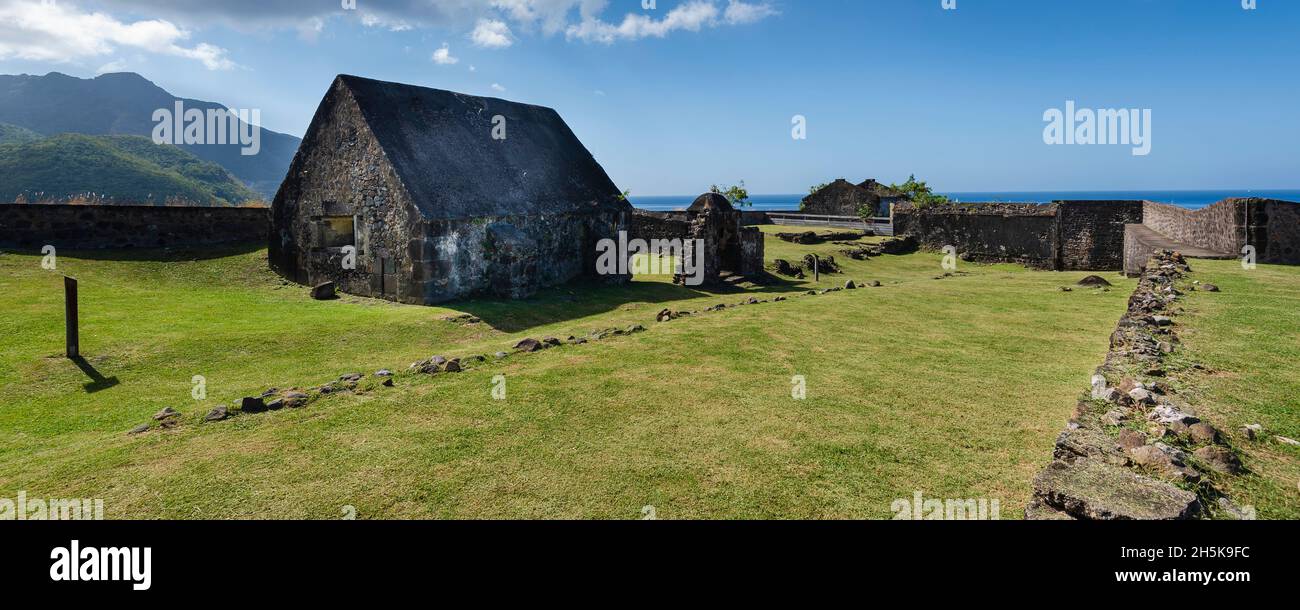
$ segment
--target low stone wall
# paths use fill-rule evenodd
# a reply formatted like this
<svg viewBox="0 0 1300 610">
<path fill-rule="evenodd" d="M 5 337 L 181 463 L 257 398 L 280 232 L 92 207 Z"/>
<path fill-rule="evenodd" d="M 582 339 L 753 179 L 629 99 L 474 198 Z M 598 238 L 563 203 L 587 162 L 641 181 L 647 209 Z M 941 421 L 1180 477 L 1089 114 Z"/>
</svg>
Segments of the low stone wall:
<svg viewBox="0 0 1300 610">
<path fill-rule="evenodd" d="M 59 249 L 83 250 L 203 246 L 232 243 L 266 243 L 269 227 L 269 210 L 265 208 L 178 207 L 114 205 L 0 204 L 0 247 L 36 250 L 50 244 Z"/>
<path fill-rule="evenodd" d="M 935 206 L 921 209 L 908 205 L 894 207 L 894 227 L 896 235 L 910 235 L 916 238 L 922 248 L 936 250 L 948 246 L 955 246 L 963 258 L 983 262 L 1013 262 L 1044 269 L 1056 268 L 1056 250 L 1057 246 L 1056 223 L 1057 206 L 1053 204 L 1026 204 L 976 203 Z"/>
<path fill-rule="evenodd" d="M 1219 431 L 1196 417 L 1195 410 L 1167 381 L 1166 357 L 1180 349 L 1176 321 L 1169 316 L 1182 296 L 1177 284 L 1191 271 L 1184 257 L 1164 250 L 1152 258 L 1113 335 L 1105 362 L 1094 374 L 1091 391 L 1078 401 L 1074 417 L 1057 439 L 1052 463 L 1035 478 L 1033 499 L 1026 511 L 1027 519 L 1142 520 L 1194 519 L 1210 516 L 1248 518 L 1246 513 L 1213 487 L 1212 478 L 1240 475 L 1243 471 L 1240 460 Z"/>
<path fill-rule="evenodd" d="M 685 213 L 677 213 L 655 212 L 638 209 L 634 211 L 629 224 L 629 235 L 633 237 L 647 240 L 660 239 L 664 240 L 681 239 L 690 233 L 690 224 Z"/>
</svg>

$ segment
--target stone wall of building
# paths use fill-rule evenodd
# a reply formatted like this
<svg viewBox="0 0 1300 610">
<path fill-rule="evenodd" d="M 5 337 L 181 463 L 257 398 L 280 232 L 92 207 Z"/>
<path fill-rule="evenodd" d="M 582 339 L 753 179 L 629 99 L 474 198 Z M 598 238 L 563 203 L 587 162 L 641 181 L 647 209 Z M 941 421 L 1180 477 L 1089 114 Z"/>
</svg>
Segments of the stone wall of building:
<svg viewBox="0 0 1300 610">
<path fill-rule="evenodd" d="M 272 268 L 281 275 L 306 286 L 332 281 L 341 292 L 418 304 L 425 303 L 425 287 L 409 281 L 416 269 L 428 263 L 424 228 L 377 140 L 367 130 L 359 107 L 343 87 L 334 86 L 327 95 L 340 97 L 329 114 L 314 118 L 329 128 L 309 133 L 291 165 L 289 175 L 273 203 L 273 225 L 268 257 Z M 342 248 L 321 243 L 322 218 L 354 217 L 357 234 L 355 268 L 345 268 Z"/>
<path fill-rule="evenodd" d="M 1143 216 L 1143 201 L 1061 201 L 1056 203 L 1058 210 L 1056 227 L 1058 250 L 1056 268 L 1062 270 L 1117 270 L 1124 265 L 1125 224 L 1141 223 Z"/>
<path fill-rule="evenodd" d="M 1051 269 L 1056 267 L 1056 205 L 986 203 L 982 204 L 958 204 L 918 208 L 908 205 L 894 206 L 895 235 L 912 235 L 923 249 L 937 250 L 953 245 L 966 259 L 984 262 L 1014 262 L 1036 268 Z"/>
<path fill-rule="evenodd" d="M 205 246 L 233 243 L 266 243 L 269 224 L 269 210 L 265 208 L 179 207 L 112 205 L 0 204 L 0 247 L 37 251 L 47 244 L 59 249 L 80 250 Z"/>
</svg>

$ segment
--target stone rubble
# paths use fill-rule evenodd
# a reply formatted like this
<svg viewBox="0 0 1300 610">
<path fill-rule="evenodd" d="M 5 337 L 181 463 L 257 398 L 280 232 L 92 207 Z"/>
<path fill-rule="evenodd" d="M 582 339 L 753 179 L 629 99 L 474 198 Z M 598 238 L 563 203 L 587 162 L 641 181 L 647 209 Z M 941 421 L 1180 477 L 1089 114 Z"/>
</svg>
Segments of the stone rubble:
<svg viewBox="0 0 1300 610">
<path fill-rule="evenodd" d="M 1098 368 L 1090 391 L 1077 405 L 1075 416 L 1057 440 L 1052 462 L 1034 481 L 1034 494 L 1026 513 L 1028 519 L 1189 519 L 1214 517 L 1202 499 L 1215 499 L 1212 506 L 1221 514 L 1232 515 L 1223 506 L 1235 506 L 1213 486 L 1213 477 L 1238 475 L 1245 471 L 1238 457 L 1217 429 L 1197 417 L 1195 408 L 1181 402 L 1162 362 L 1180 346 L 1174 316 L 1181 293 L 1174 285 L 1192 271 L 1182 255 L 1164 250 L 1154 254 L 1110 340 L 1111 347 L 1102 366 Z M 1090 277 L 1079 285 L 1104 286 Z"/>
</svg>

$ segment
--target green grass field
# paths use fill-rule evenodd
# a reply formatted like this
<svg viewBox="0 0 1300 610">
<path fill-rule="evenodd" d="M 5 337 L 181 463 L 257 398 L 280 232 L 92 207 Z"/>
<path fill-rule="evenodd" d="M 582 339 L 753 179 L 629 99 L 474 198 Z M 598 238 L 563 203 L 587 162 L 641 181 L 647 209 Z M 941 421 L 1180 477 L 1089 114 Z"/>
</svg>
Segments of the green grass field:
<svg viewBox="0 0 1300 610">
<path fill-rule="evenodd" d="M 0 497 L 104 498 L 108 518 L 340 518 L 351 505 L 359 518 L 639 518 L 652 505 L 658 518 L 890 518 L 890 502 L 920 491 L 930 498 L 998 498 L 1003 519 L 1020 517 L 1034 474 L 1050 460 L 1053 443 L 1099 362 L 1135 282 L 1108 273 L 1113 291 L 1058 290 L 1088 274 L 1035 272 L 1011 265 L 962 265 L 960 275 L 941 279 L 940 254 L 924 253 L 857 262 L 837 255 L 846 273 L 717 294 L 643 277 L 627 288 L 574 286 L 551 290 L 527 302 L 471 301 L 442 310 L 349 297 L 321 303 L 267 271 L 264 250 L 172 254 L 166 263 L 103 255 L 60 257 L 58 272 L 42 270 L 39 255 L 0 255 Z M 1200 263 L 1226 289 L 1217 302 L 1195 296 L 1187 308 L 1199 331 L 1187 343 L 1220 373 L 1203 381 L 1205 394 L 1231 426 L 1251 419 L 1296 436 L 1296 316 L 1253 315 L 1255 292 L 1268 295 L 1267 312 L 1294 307 L 1296 271 L 1272 268 L 1250 277 Z M 350 372 L 372 373 L 381 367 L 399 371 L 394 389 L 363 382 L 363 392 L 325 397 L 304 408 L 200 423 L 209 408 L 274 387 L 314 387 Z M 635 323 L 648 332 L 488 362 L 458 376 L 406 374 L 409 363 L 438 353 L 451 357 L 507 351 L 519 338 L 578 335 Z M 1266 516 L 1295 516 L 1296 451 L 1268 447 L 1247 463 L 1262 473 L 1243 480 L 1240 492 Z M 61 357 L 63 320 L 61 273 L 80 278 L 84 369 Z M 699 310 L 752 297 L 790 299 L 656 324 L 660 309 Z M 182 427 L 130 437 L 126 432 L 168 405 L 185 413 Z M 798 246 L 768 238 L 768 258 L 800 259 L 804 253 L 836 254 L 837 246 Z M 842 285 L 847 278 L 884 286 L 808 297 L 804 290 Z M 807 400 L 791 398 L 792 377 L 806 377 Z M 190 396 L 196 374 L 206 378 L 207 400 Z M 506 401 L 491 397 L 495 375 L 506 377 Z M 471 325 L 445 320 L 462 312 L 484 320 Z"/>
</svg>

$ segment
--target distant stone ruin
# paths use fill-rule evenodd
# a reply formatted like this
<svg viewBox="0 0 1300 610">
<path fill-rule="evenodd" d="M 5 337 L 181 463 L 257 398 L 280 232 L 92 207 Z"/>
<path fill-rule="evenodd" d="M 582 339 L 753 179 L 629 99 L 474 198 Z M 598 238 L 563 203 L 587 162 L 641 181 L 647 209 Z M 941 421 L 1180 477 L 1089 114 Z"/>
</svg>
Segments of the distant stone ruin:
<svg viewBox="0 0 1300 610">
<path fill-rule="evenodd" d="M 984 262 L 1014 262 L 1038 269 L 1120 271 L 1139 276 L 1150 254 L 1162 249 L 1176 249 L 1196 258 L 1232 258 L 1241 256 L 1244 245 L 1255 246 L 1259 263 L 1300 264 L 1300 203 L 1263 199 L 1231 199 L 1194 211 L 1171 205 L 1145 201 L 1062 201 L 1046 204 L 975 203 L 938 205 L 920 208 L 907 204 L 894 206 L 895 234 L 914 236 L 923 248 L 936 250 L 954 245 L 963 259 Z"/>
</svg>

